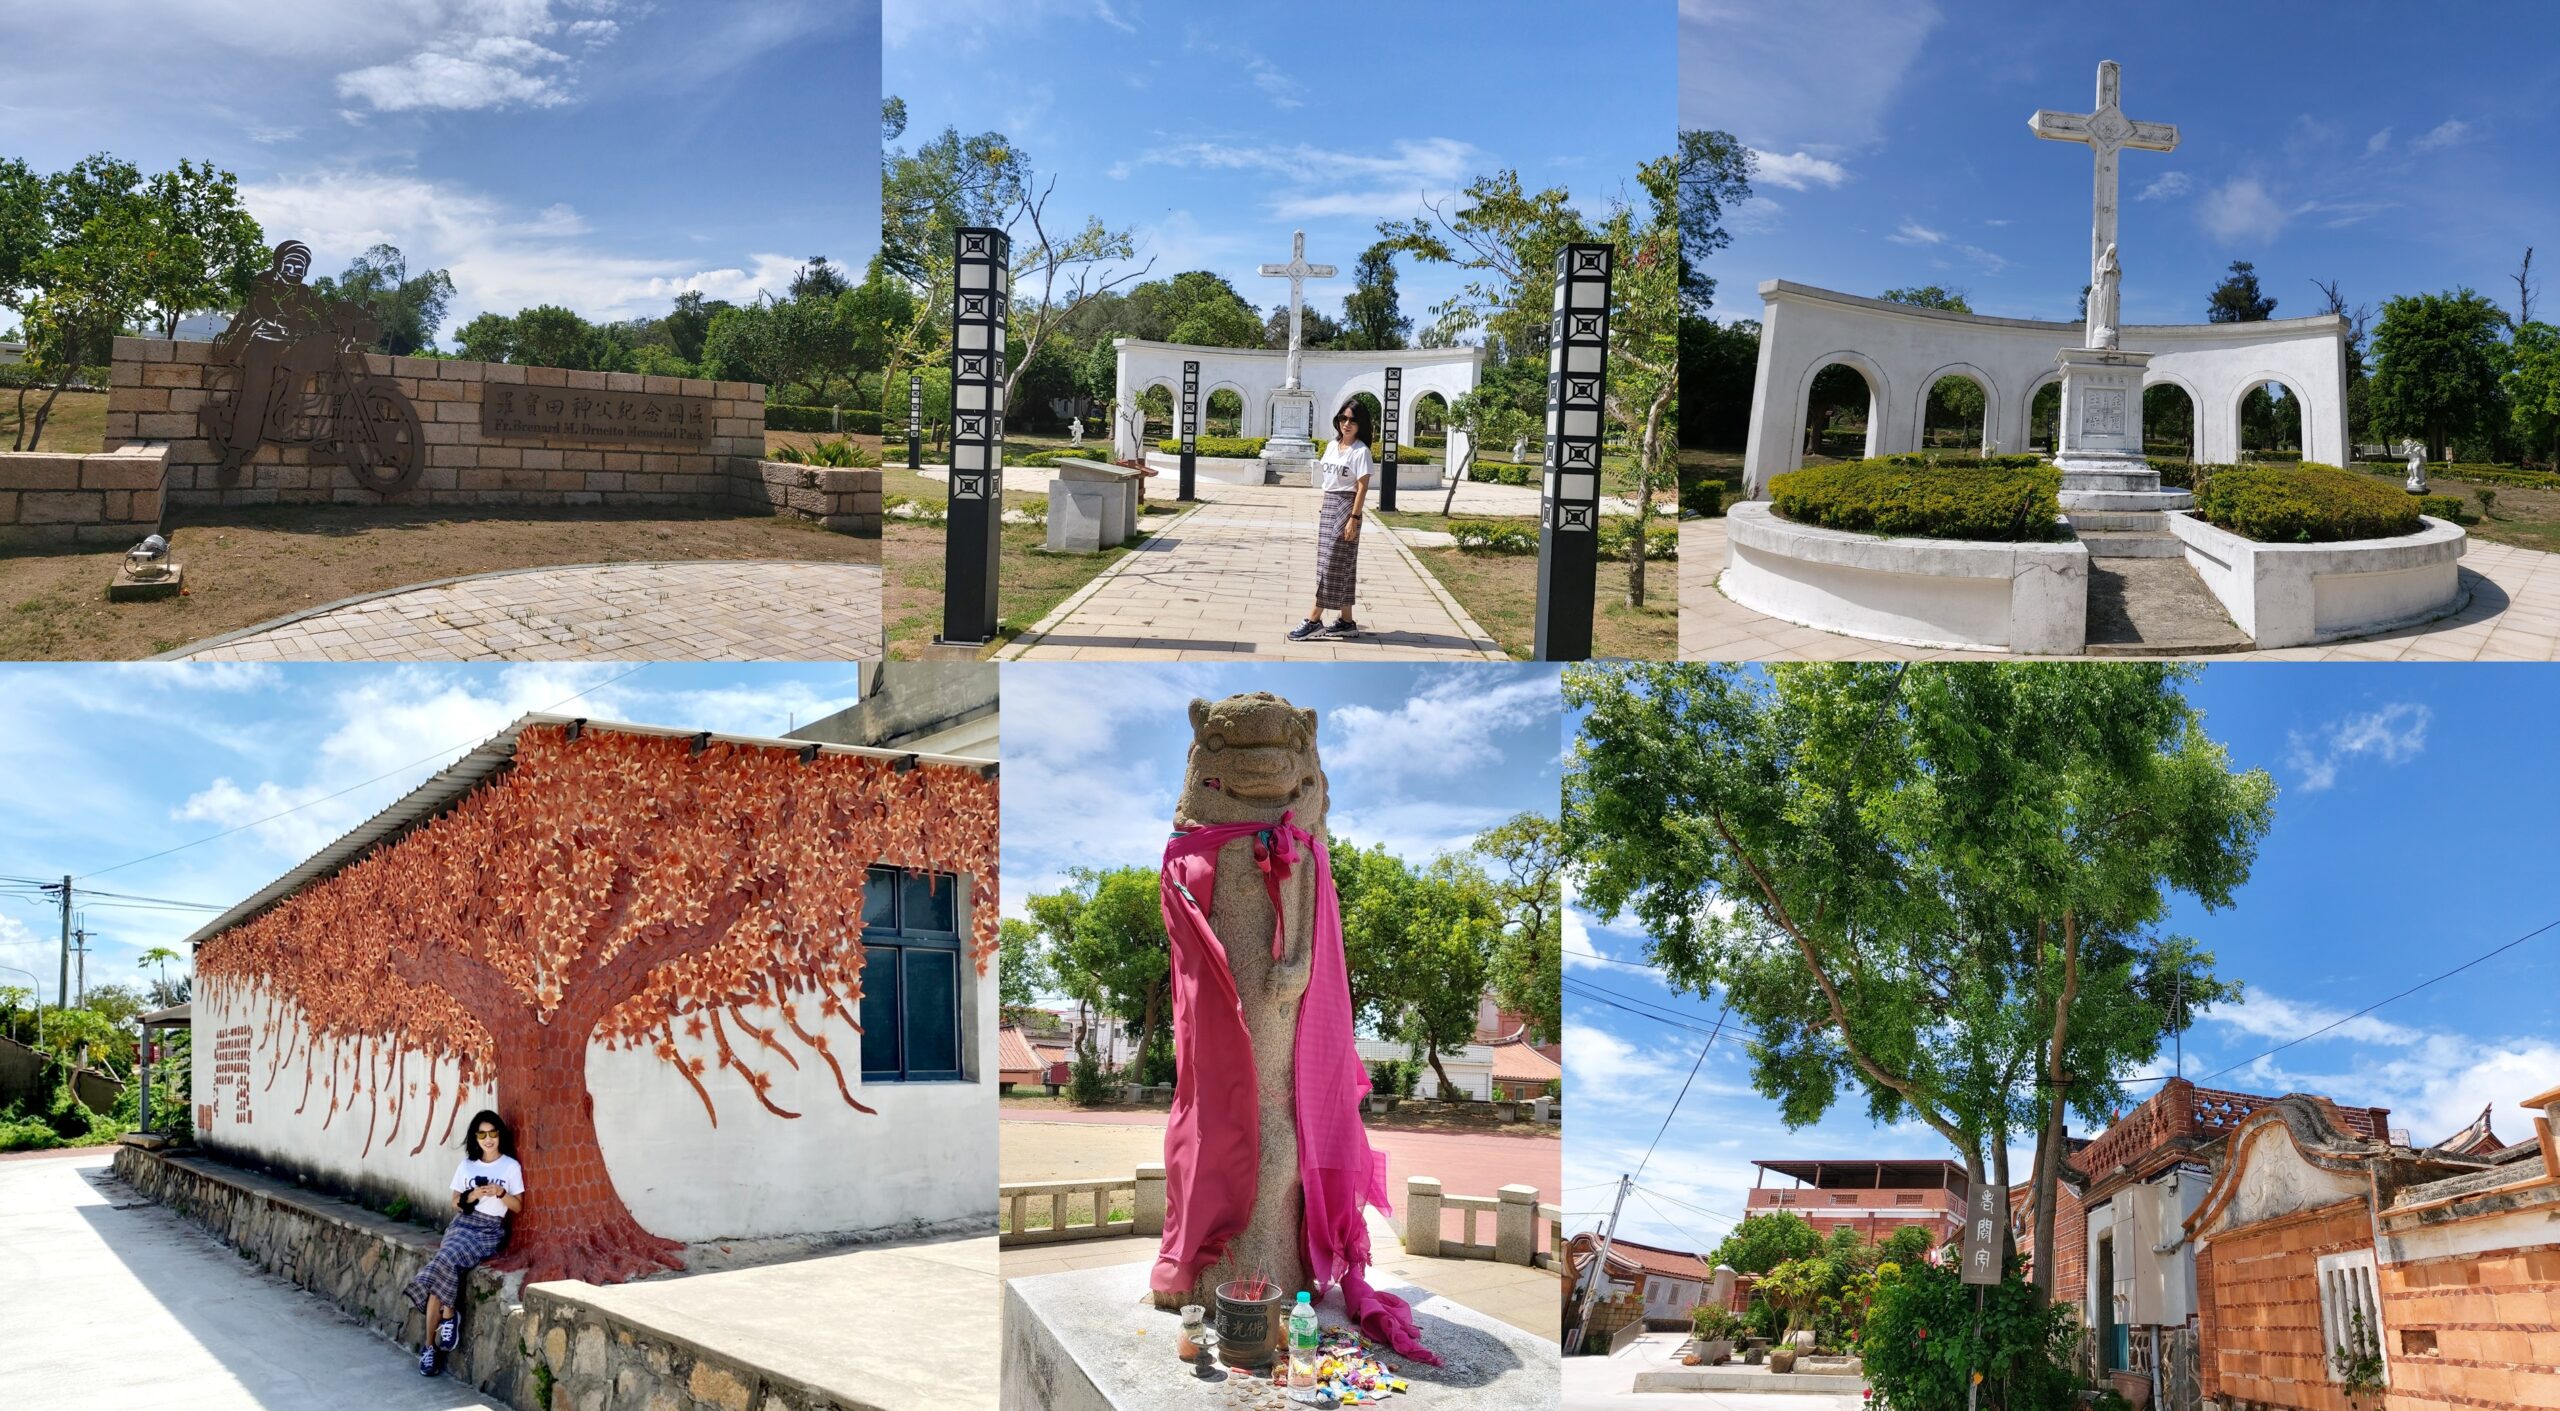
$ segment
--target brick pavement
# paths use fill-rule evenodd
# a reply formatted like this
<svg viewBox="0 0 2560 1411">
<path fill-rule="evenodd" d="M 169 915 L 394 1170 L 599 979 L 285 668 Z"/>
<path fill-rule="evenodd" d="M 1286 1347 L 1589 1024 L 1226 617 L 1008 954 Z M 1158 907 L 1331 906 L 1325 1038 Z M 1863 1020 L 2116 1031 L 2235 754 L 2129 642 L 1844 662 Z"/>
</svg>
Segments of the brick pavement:
<svg viewBox="0 0 2560 1411">
<path fill-rule="evenodd" d="M 1473 621 L 1404 544 L 1374 519 L 1365 526 L 1355 618 L 1367 629 L 1356 639 L 1289 642 L 1285 634 L 1302 619 L 1315 587 L 1317 494 L 1304 488 L 1203 485 L 1203 502 L 1169 523 L 1071 597 L 1000 654 L 998 660 L 1452 660 L 1507 660 L 1496 641 Z"/>
<path fill-rule="evenodd" d="M 2460 612 L 2436 621 L 2366 637 L 2312 646 L 2215 655 L 2212 661 L 2539 661 L 2560 659 L 2560 555 L 2474 539 L 2460 563 L 2460 577 L 2470 600 Z M 1686 520 L 1680 527 L 1680 655 L 1683 660 L 2001 659 L 2007 654 L 1904 646 L 1824 631 L 1765 615 L 1731 601 L 1715 585 L 1728 557 L 1723 518 Z"/>
<path fill-rule="evenodd" d="M 509 571 L 415 586 L 335 604 L 177 650 L 168 658 L 194 661 L 709 660 L 853 660 L 882 654 L 881 569 L 875 565 L 778 561 L 697 561 L 573 566 Z"/>
</svg>

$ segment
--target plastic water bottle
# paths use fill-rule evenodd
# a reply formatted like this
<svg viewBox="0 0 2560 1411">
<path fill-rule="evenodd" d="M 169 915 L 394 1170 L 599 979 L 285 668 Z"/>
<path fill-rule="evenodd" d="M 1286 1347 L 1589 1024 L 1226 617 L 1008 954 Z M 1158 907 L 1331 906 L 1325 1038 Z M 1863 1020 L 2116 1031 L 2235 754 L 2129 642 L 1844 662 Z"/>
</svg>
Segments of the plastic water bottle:
<svg viewBox="0 0 2560 1411">
<path fill-rule="evenodd" d="M 1318 1399 L 1317 1392 L 1319 1357 L 1319 1322 L 1308 1291 L 1300 1291 L 1287 1320 L 1289 1359 L 1289 1383 L 1292 1400 L 1312 1403 Z"/>
</svg>

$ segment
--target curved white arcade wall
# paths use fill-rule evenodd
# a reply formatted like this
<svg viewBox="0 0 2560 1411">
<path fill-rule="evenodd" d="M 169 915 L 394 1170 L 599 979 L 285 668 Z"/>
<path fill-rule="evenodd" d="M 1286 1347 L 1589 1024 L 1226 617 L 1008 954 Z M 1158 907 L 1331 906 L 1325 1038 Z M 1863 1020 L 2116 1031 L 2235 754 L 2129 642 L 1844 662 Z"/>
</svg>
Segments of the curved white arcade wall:
<svg viewBox="0 0 2560 1411">
<path fill-rule="evenodd" d="M 1220 390 L 1237 394 L 1243 407 L 1240 436 L 1268 437 L 1272 422 L 1272 394 L 1286 387 L 1288 353 L 1284 350 L 1209 347 L 1115 338 L 1116 376 L 1113 452 L 1115 460 L 1136 460 L 1143 449 L 1129 410 L 1150 386 L 1164 385 L 1173 401 L 1176 438 L 1180 434 L 1182 363 L 1200 361 L 1199 403 L 1205 420 L 1211 396 Z M 1450 404 L 1478 386 L 1484 352 L 1480 347 L 1347 351 L 1302 349 L 1301 385 L 1315 399 L 1318 442 L 1327 436 L 1333 411 L 1354 394 L 1364 392 L 1382 401 L 1385 368 L 1401 367 L 1402 405 L 1408 418 L 1425 395 L 1438 395 Z M 1467 442 L 1464 432 L 1450 428 L 1447 463 L 1455 466 Z M 1406 445 L 1413 441 L 1409 423 L 1401 432 Z"/>
<path fill-rule="evenodd" d="M 1995 543 L 1878 536 L 1799 524 L 1778 517 L 1765 501 L 1733 505 L 1727 521 L 1727 565 L 1719 586 L 1735 603 L 1809 627 L 1907 645 L 2059 655 L 2076 655 L 2085 647 L 2089 554 L 2081 542 Z"/>
<path fill-rule="evenodd" d="M 1764 308 L 1745 469 L 1747 495 L 1762 499 L 1770 478 L 1801 465 L 1813 379 L 1835 361 L 1856 368 L 1870 391 L 1867 457 L 1918 451 L 1929 390 L 1944 375 L 1968 375 L 1986 389 L 1985 454 L 2022 453 L 2029 447 L 2029 415 L 2039 387 L 2059 380 L 2058 351 L 2084 342 L 2083 325 L 1950 313 L 1775 280 L 1760 285 Z M 2152 353 L 2143 385 L 2171 384 L 2185 389 L 2195 408 L 2198 462 L 2231 463 L 2239 459 L 2241 403 L 2252 388 L 2279 381 L 2301 402 L 2304 460 L 2342 465 L 2348 460 L 2344 359 L 2346 320 L 2324 316 L 2247 323 L 2127 326 L 2120 336 L 2124 351 Z"/>
</svg>

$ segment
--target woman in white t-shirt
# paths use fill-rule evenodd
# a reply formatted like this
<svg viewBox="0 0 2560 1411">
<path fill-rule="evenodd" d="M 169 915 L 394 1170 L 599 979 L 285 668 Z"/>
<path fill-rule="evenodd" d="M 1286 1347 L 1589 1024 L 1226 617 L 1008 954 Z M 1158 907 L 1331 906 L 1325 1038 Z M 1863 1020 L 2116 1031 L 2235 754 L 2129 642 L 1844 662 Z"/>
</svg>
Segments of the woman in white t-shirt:
<svg viewBox="0 0 2560 1411">
<path fill-rule="evenodd" d="M 1355 398 L 1346 401 L 1336 413 L 1334 439 L 1326 443 L 1316 469 L 1320 497 L 1317 581 L 1313 607 L 1304 622 L 1287 634 L 1292 641 L 1314 637 L 1347 638 L 1361 630 L 1352 615 L 1357 591 L 1358 539 L 1373 466 L 1369 446 L 1371 430 L 1367 408 Z M 1338 617 L 1329 627 L 1321 619 L 1326 608 L 1337 609 Z"/>
<path fill-rule="evenodd" d="M 403 1289 L 411 1304 L 426 1312 L 429 1335 L 418 1362 L 422 1375 L 432 1376 L 441 1371 L 444 1357 L 457 1346 L 460 1285 L 464 1275 L 494 1255 L 504 1242 L 511 1217 L 521 1209 L 526 1187 L 509 1127 L 494 1110 L 475 1112 L 465 1138 L 465 1154 L 450 1183 L 456 1215 L 433 1258 Z"/>
</svg>

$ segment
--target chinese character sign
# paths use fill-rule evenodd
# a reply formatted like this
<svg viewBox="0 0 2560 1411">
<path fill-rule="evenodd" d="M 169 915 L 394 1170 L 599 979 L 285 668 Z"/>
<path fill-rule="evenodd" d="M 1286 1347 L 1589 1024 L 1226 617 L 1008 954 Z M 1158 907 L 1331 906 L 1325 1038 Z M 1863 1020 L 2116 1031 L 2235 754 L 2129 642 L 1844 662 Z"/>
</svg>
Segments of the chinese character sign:
<svg viewBox="0 0 2560 1411">
<path fill-rule="evenodd" d="M 1966 1222 L 1961 1260 L 1961 1276 L 1964 1283 L 1994 1285 L 2001 1281 L 2001 1227 L 2007 1217 L 2008 1201 L 2007 1186 L 1979 1184 L 1974 1189 Z"/>
<path fill-rule="evenodd" d="M 711 434 L 710 399 L 675 395 L 605 392 L 524 384 L 489 383 L 481 407 L 482 433 L 495 437 L 540 437 L 649 444 L 698 449 L 708 444 Z"/>
</svg>

